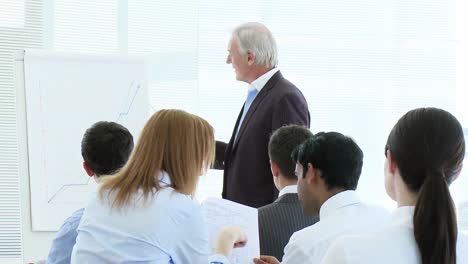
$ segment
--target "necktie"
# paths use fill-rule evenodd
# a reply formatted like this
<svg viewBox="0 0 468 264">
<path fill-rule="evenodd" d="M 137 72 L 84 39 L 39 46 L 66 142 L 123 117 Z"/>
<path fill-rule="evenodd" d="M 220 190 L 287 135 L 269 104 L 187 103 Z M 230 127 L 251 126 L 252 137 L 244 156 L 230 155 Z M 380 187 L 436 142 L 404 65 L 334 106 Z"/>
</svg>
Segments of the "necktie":
<svg viewBox="0 0 468 264">
<path fill-rule="evenodd" d="M 258 93 L 258 90 L 254 88 L 248 92 L 248 95 L 246 100 L 244 104 L 243 112 L 236 132 L 235 140 L 237 140 L 238 133 L 242 124 L 243 121 L 251 105 L 255 98 Z"/>
</svg>

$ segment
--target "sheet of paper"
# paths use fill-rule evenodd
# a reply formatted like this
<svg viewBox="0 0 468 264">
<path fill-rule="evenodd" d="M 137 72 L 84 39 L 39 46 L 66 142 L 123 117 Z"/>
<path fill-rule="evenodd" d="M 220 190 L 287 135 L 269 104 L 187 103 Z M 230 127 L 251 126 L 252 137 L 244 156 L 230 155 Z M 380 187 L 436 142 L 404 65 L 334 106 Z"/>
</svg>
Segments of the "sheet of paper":
<svg viewBox="0 0 468 264">
<path fill-rule="evenodd" d="M 233 202 L 228 200 L 216 198 L 207 198 L 202 204 L 202 210 L 209 229 L 211 246 L 214 250 L 214 245 L 217 235 L 222 227 L 235 225 L 240 226 L 246 230 L 248 241 L 245 247 L 233 249 L 231 256 L 229 258 L 232 264 L 242 264 L 253 263 L 253 258 L 260 255 L 258 220 L 258 213 L 257 209 Z"/>
</svg>

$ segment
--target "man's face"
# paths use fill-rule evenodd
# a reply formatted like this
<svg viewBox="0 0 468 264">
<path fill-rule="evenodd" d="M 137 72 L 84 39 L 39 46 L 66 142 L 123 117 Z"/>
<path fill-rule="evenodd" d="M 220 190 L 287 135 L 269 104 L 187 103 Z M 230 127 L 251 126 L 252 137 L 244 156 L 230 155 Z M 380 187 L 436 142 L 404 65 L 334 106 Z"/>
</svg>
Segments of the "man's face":
<svg viewBox="0 0 468 264">
<path fill-rule="evenodd" d="M 235 71 L 236 77 L 237 80 L 247 82 L 247 74 L 249 70 L 248 58 L 247 54 L 241 54 L 239 48 L 237 40 L 233 38 L 230 39 L 228 46 L 228 55 L 226 61 L 227 64 L 231 64 Z"/>
<path fill-rule="evenodd" d="M 305 215 L 317 215 L 319 212 L 321 206 L 318 198 L 316 194 L 314 189 L 313 182 L 310 177 L 312 177 L 312 173 L 315 173 L 315 171 L 312 167 L 307 169 L 305 177 L 303 177 L 303 167 L 298 161 L 296 164 L 295 174 L 298 179 L 298 196 L 303 208 Z M 319 175 L 314 175 L 317 176 Z"/>
</svg>

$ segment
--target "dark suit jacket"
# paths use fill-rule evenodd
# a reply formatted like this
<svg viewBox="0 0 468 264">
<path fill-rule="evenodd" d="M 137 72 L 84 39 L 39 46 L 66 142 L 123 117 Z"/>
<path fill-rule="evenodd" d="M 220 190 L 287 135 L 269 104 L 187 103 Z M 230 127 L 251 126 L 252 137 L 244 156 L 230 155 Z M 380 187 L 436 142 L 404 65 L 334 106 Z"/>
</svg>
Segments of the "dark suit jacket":
<svg viewBox="0 0 468 264">
<path fill-rule="evenodd" d="M 223 189 L 222 196 L 226 199 L 257 208 L 271 203 L 276 199 L 278 192 L 273 182 L 268 155 L 268 142 L 273 131 L 285 125 L 294 124 L 310 127 L 310 118 L 307 103 L 303 95 L 297 87 L 283 77 L 278 70 L 265 85 L 253 101 L 240 127 L 236 142 L 234 142 L 235 136 L 243 110 L 241 109 L 230 140 L 229 144 L 216 141 L 216 156 L 215 169 L 224 169 Z"/>
<path fill-rule="evenodd" d="M 302 206 L 299 201 L 297 194 L 289 193 L 281 196 L 273 203 L 258 209 L 259 230 L 260 240 L 260 254 L 274 256 L 281 261 L 284 253 L 284 249 L 293 233 L 317 222 L 318 220 L 318 216 L 314 217 L 304 215 Z"/>
</svg>

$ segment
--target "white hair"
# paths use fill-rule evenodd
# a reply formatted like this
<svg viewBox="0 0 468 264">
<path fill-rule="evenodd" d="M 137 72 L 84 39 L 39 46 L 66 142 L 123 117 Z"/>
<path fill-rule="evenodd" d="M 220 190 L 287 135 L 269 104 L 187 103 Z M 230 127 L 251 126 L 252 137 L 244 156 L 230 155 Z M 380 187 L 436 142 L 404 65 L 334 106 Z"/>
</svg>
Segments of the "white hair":
<svg viewBox="0 0 468 264">
<path fill-rule="evenodd" d="M 261 65 L 269 67 L 276 67 L 278 63 L 277 47 L 276 42 L 272 34 L 268 28 L 264 25 L 260 23 L 254 22 L 248 22 L 237 27 L 233 32 L 233 38 L 237 41 L 241 54 L 246 54 L 248 50 L 255 55 L 257 65 Z"/>
</svg>

